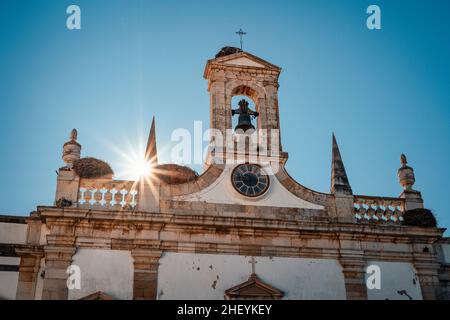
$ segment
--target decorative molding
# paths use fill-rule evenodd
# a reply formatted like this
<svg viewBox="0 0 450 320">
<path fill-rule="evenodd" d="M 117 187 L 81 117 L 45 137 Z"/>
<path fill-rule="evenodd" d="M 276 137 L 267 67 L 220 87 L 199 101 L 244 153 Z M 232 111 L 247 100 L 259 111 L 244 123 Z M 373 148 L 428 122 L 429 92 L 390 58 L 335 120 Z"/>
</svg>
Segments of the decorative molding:
<svg viewBox="0 0 450 320">
<path fill-rule="evenodd" d="M 242 283 L 231 288 L 226 290 L 224 296 L 226 300 L 279 300 L 283 298 L 284 294 L 282 291 L 262 281 L 256 274 L 252 274 L 246 282 Z"/>
<path fill-rule="evenodd" d="M 0 223 L 26 224 L 26 219 L 29 217 L 21 216 L 4 215 L 0 215 Z"/>
<path fill-rule="evenodd" d="M 0 264 L 0 271 L 11 272 L 19 272 L 19 265 L 6 265 Z"/>
<path fill-rule="evenodd" d="M 103 292 L 99 291 L 94 293 L 93 293 L 79 299 L 77 300 L 116 300 L 113 297 Z"/>
<path fill-rule="evenodd" d="M 18 256 L 15 249 L 16 249 L 17 245 L 15 244 L 5 244 L 1 243 L 0 246 L 0 257 L 18 257 Z"/>
</svg>

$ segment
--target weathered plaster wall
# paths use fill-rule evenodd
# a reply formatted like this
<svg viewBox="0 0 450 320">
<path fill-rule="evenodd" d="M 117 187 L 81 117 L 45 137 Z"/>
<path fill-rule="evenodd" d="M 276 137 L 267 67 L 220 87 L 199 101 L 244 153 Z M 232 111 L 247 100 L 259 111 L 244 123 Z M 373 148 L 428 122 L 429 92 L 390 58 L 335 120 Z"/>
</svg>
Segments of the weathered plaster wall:
<svg viewBox="0 0 450 320">
<path fill-rule="evenodd" d="M 21 258 L 10 256 L 5 256 L 0 251 L 0 299 L 6 299 L 11 300 L 16 298 L 17 285 L 18 281 L 18 271 L 13 270 L 18 268 Z M 10 222 L 0 222 L 0 244 L 10 245 L 13 244 L 25 244 L 27 235 L 27 224 Z"/>
<path fill-rule="evenodd" d="M 133 262 L 131 253 L 128 251 L 93 249 L 78 249 L 73 258 L 73 265 L 79 266 L 81 270 L 81 290 L 69 290 L 69 300 L 78 299 L 98 291 L 101 291 L 117 299 L 125 300 L 132 299 L 133 295 Z"/>
<path fill-rule="evenodd" d="M 199 192 L 184 196 L 175 197 L 176 200 L 189 201 L 202 201 L 212 203 L 217 203 L 264 206 L 282 207 L 299 208 L 316 209 L 320 210 L 325 208 L 323 206 L 317 205 L 304 200 L 297 197 L 286 189 L 278 180 L 275 176 L 270 176 L 270 186 L 267 192 L 260 197 L 253 199 L 240 195 L 233 187 L 231 183 L 231 174 L 235 166 L 227 166 L 222 173 L 214 183 Z"/>
<path fill-rule="evenodd" d="M 15 300 L 16 298 L 17 284 L 19 272 L 0 271 L 0 299 Z"/>
<path fill-rule="evenodd" d="M 442 251 L 442 257 L 445 263 L 446 263 L 450 264 L 450 244 L 440 244 Z"/>
<path fill-rule="evenodd" d="M 15 271 L 0 271 L 0 299 L 4 299 L 13 300 L 16 298 L 17 285 L 18 277 L 19 273 Z M 11 257 L 0 257 L 0 265 L 9 266 L 18 266 L 21 258 Z"/>
<path fill-rule="evenodd" d="M 158 276 L 158 299 L 224 299 L 224 291 L 247 280 L 251 272 L 250 257 L 231 255 L 197 254 L 183 253 L 164 253 L 160 260 L 160 264 Z M 334 260 L 321 259 L 256 257 L 256 272 L 261 280 L 281 290 L 285 293 L 284 299 L 346 299 L 345 287 L 341 268 L 338 262 Z"/>
<path fill-rule="evenodd" d="M 9 244 L 25 244 L 27 235 L 27 224 L 14 223 L 10 223 L 0 222 L 0 243 Z"/>
<path fill-rule="evenodd" d="M 405 291 L 414 300 L 421 300 L 422 296 L 419 281 L 416 275 L 416 272 L 411 263 L 389 262 L 372 261 L 368 264 L 379 265 L 381 272 L 381 286 L 380 290 L 375 289 L 371 290 L 368 290 L 368 300 L 409 300 L 408 296 L 399 294 L 399 291 Z"/>
</svg>

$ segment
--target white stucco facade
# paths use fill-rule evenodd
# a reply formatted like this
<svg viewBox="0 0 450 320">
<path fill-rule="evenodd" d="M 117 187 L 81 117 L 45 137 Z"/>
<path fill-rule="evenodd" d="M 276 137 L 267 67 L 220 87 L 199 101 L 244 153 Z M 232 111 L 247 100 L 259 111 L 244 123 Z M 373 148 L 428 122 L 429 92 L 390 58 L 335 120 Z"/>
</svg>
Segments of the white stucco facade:
<svg viewBox="0 0 450 320">
<path fill-rule="evenodd" d="M 442 254 L 443 262 L 450 264 L 450 244 L 446 243 L 447 244 L 442 244 L 440 245 Z"/>
<path fill-rule="evenodd" d="M 13 300 L 16 298 L 17 286 L 19 272 L 14 272 L 0 271 L 0 300 L 2 299 Z"/>
<path fill-rule="evenodd" d="M 81 290 L 75 289 L 69 291 L 69 300 L 79 299 L 93 293 L 100 291 L 111 296 L 116 299 L 127 300 L 132 299 L 133 295 L 133 260 L 129 251 L 108 250 L 96 249 L 79 249 L 73 259 L 73 265 L 79 266 L 81 273 Z"/>
<path fill-rule="evenodd" d="M 0 222 L 0 243 L 9 244 L 25 244 L 27 237 L 27 228 L 28 228 L 27 224 L 15 223 L 8 223 Z"/>
<path fill-rule="evenodd" d="M 421 290 L 417 273 L 411 263 L 370 261 L 368 265 L 372 265 L 379 266 L 381 273 L 381 285 L 380 289 L 368 289 L 367 291 L 369 300 L 421 300 L 422 298 Z"/>
<path fill-rule="evenodd" d="M 16 298 L 17 284 L 19 272 L 11 271 L 0 271 L 0 299 L 12 300 Z M 20 259 L 15 257 L 4 257 L 0 256 L 0 265 L 15 266 L 19 264 Z"/>
<path fill-rule="evenodd" d="M 236 165 L 227 165 L 222 173 L 214 183 L 199 192 L 183 196 L 175 197 L 176 200 L 187 201 L 217 203 L 225 204 L 254 205 L 262 206 L 298 208 L 322 210 L 324 207 L 304 200 L 297 197 L 286 189 L 278 180 L 274 175 L 269 175 L 270 181 L 270 185 L 268 191 L 260 197 L 251 198 L 242 196 L 233 187 L 231 183 L 231 174 Z"/>
<path fill-rule="evenodd" d="M 18 271 L 20 260 L 20 258 L 12 256 L 3 256 L 0 249 L 0 299 L 15 299 L 16 297 L 19 272 Z M 0 222 L 0 244 L 8 245 L 25 244 L 27 239 L 27 224 L 19 223 Z"/>
<path fill-rule="evenodd" d="M 200 300 L 217 299 L 224 299 L 225 290 L 246 281 L 251 273 L 250 257 L 233 255 L 200 254 L 182 253 L 164 253 L 160 260 L 160 266 L 158 280 L 158 299 L 196 299 Z M 346 299 L 344 280 L 341 267 L 336 260 L 320 259 L 264 257 L 257 257 L 256 272 L 261 280 L 284 292 L 284 299 Z"/>
</svg>

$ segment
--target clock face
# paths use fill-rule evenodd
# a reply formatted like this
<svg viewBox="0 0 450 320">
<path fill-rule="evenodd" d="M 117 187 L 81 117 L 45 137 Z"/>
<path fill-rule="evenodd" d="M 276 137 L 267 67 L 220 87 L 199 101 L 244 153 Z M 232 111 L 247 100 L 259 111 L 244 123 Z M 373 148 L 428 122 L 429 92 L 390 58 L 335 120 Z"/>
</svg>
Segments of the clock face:
<svg viewBox="0 0 450 320">
<path fill-rule="evenodd" d="M 262 168 L 257 165 L 251 164 L 243 164 L 238 166 L 233 170 L 231 179 L 234 187 L 239 193 L 248 197 L 256 197 L 261 195 L 265 193 L 269 186 L 269 178 Z"/>
</svg>

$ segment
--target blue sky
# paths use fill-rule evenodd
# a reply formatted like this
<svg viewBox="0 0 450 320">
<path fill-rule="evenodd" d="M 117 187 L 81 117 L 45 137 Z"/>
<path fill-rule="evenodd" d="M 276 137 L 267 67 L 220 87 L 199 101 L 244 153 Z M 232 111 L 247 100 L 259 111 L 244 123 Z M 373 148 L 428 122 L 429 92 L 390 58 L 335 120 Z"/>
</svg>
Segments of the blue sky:
<svg viewBox="0 0 450 320">
<path fill-rule="evenodd" d="M 450 1 L 391 1 L 195 1 L 93 0 L 51 1 L 0 0 L 0 94 L 1 104 L 0 149 L 0 214 L 26 215 L 38 205 L 52 204 L 56 182 L 55 170 L 62 165 L 61 149 L 72 128 L 78 128 L 83 156 L 92 156 L 107 160 L 117 171 L 124 159 L 116 152 L 143 149 L 152 116 L 156 115 L 159 150 L 168 149 L 171 132 L 177 128 L 193 129 L 195 119 L 209 125 L 209 101 L 206 82 L 202 77 L 205 63 L 225 45 L 239 46 L 239 39 L 234 32 L 241 28 L 248 32 L 243 49 L 284 68 L 280 80 L 280 109 L 282 144 L 290 157 L 286 168 L 303 185 L 327 193 L 330 186 L 331 134 L 335 131 L 354 194 L 398 196 L 401 190 L 396 177 L 400 154 L 405 153 L 416 172 L 416 189 L 422 191 L 426 206 L 435 212 L 441 226 L 450 226 L 450 198 L 448 184 L 450 180 L 450 110 Z M 80 5 L 82 12 L 82 31 L 66 30 L 66 7 L 71 4 Z M 382 12 L 382 31 L 371 31 L 366 28 L 366 8 L 371 4 L 380 5 Z M 161 154 L 161 161 L 169 161 L 169 154 Z"/>
</svg>

